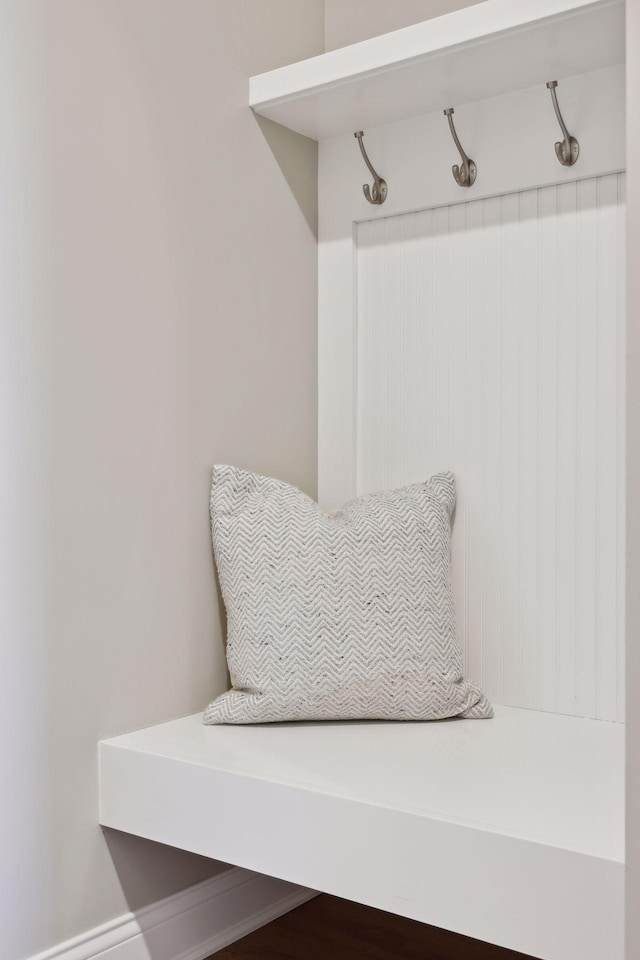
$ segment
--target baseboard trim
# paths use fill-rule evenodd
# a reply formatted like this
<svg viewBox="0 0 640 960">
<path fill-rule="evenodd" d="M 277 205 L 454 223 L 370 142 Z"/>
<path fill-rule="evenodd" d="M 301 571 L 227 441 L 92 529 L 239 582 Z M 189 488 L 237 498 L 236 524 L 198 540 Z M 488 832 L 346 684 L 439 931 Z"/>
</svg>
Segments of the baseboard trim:
<svg viewBox="0 0 640 960">
<path fill-rule="evenodd" d="M 315 896 L 315 892 L 280 880 L 233 867 L 220 874 L 135 912 L 127 913 L 66 942 L 33 956 L 31 960 L 149 960 L 202 960 Z"/>
</svg>

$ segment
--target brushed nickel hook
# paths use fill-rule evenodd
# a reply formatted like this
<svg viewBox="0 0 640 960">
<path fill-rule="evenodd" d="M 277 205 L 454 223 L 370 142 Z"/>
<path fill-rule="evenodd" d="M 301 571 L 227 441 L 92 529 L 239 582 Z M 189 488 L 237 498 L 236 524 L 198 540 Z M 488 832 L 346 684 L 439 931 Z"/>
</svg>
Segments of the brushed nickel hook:
<svg viewBox="0 0 640 960">
<path fill-rule="evenodd" d="M 452 173 L 457 184 L 462 187 L 470 187 L 475 182 L 477 174 L 477 168 L 475 162 L 469 158 L 463 149 L 456 132 L 452 117 L 454 113 L 454 108 L 446 108 L 443 113 L 447 116 L 451 133 L 456 146 L 461 156 L 462 162 L 460 166 L 456 164 L 452 166 Z"/>
<path fill-rule="evenodd" d="M 556 91 L 559 82 L 555 81 L 547 82 L 546 86 L 550 91 L 556 116 L 563 134 L 563 140 L 555 143 L 555 151 L 559 162 L 563 165 L 570 166 L 576 163 L 580 150 L 579 143 L 575 137 L 571 136 L 565 124 L 559 106 Z"/>
<path fill-rule="evenodd" d="M 371 190 L 368 184 L 363 184 L 363 192 L 368 202 L 372 204 L 381 205 L 386 199 L 388 190 L 386 182 L 377 173 L 370 162 L 363 144 L 364 131 L 354 132 L 354 136 L 358 141 L 361 152 L 365 163 L 374 179 Z"/>
</svg>

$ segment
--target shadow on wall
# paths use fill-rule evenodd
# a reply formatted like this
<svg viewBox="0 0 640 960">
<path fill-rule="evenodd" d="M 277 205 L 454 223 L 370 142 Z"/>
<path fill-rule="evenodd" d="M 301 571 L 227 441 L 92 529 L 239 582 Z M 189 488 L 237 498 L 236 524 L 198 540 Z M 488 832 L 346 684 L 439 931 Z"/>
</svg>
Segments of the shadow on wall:
<svg viewBox="0 0 640 960">
<path fill-rule="evenodd" d="M 222 873 L 229 868 L 227 864 L 221 863 L 159 843 L 111 829 L 103 827 L 102 832 L 129 909 L 134 912 L 175 893 L 180 888 L 179 879 L 184 875 L 185 881 L 182 888 Z"/>
<path fill-rule="evenodd" d="M 317 240 L 318 232 L 318 165 L 317 142 L 293 131 L 267 118 L 254 114 L 257 123 L 280 169 L 289 188 L 313 235 Z"/>
</svg>

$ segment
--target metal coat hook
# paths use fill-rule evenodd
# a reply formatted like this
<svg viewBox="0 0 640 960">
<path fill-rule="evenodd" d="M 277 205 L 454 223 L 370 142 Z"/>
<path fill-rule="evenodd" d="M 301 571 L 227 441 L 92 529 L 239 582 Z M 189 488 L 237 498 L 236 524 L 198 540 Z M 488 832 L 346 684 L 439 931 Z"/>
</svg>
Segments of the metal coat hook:
<svg viewBox="0 0 640 960">
<path fill-rule="evenodd" d="M 364 131 L 354 132 L 354 136 L 358 141 L 359 145 L 364 161 L 373 177 L 374 181 L 371 190 L 368 184 L 363 184 L 363 192 L 368 202 L 372 204 L 381 205 L 386 199 L 388 190 L 386 182 L 377 173 L 370 162 L 363 144 Z"/>
<path fill-rule="evenodd" d="M 550 81 L 546 85 L 550 91 L 556 116 L 563 134 L 563 140 L 555 143 L 555 150 L 558 160 L 562 165 L 571 166 L 577 161 L 580 149 L 579 143 L 575 137 L 571 136 L 564 122 L 559 106 L 557 98 L 556 89 L 558 85 L 558 81 Z"/>
<path fill-rule="evenodd" d="M 456 146 L 461 156 L 462 162 L 460 166 L 456 164 L 452 166 L 452 172 L 455 180 L 458 185 L 464 187 L 470 187 L 475 182 L 477 174 L 477 168 L 475 162 L 468 157 L 462 147 L 456 132 L 452 117 L 454 113 L 454 108 L 448 108 L 443 111 L 448 119 L 450 130 Z"/>
</svg>

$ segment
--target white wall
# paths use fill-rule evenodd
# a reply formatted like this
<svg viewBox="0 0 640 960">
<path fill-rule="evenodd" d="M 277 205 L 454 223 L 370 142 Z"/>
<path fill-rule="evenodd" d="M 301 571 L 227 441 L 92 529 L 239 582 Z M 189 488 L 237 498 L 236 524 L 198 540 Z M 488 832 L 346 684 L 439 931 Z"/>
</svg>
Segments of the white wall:
<svg viewBox="0 0 640 960">
<path fill-rule="evenodd" d="M 316 145 L 254 118 L 246 107 L 248 75 L 323 51 L 324 3 L 318 0 L 0 0 L 0 424 L 2 529 L 0 695 L 2 862 L 0 957 L 18 960 L 219 870 L 215 864 L 124 836 L 101 837 L 96 810 L 96 741 L 101 737 L 201 709 L 226 684 L 220 615 L 215 591 L 208 528 L 208 489 L 211 463 L 223 460 L 275 474 L 316 492 Z"/>
<path fill-rule="evenodd" d="M 331 50 L 438 16 L 481 2 L 483 0 L 392 0 L 347 0 L 326 0 L 325 29 L 326 49 Z"/>
<path fill-rule="evenodd" d="M 628 269 L 627 351 L 627 580 L 636 588 L 627 589 L 627 660 L 626 673 L 627 695 L 627 815 L 626 834 L 627 844 L 626 911 L 627 931 L 626 960 L 636 960 L 640 953 L 640 785 L 640 699 L 637 694 L 640 683 L 640 594 L 637 588 L 638 572 L 640 568 L 640 383 L 638 375 L 640 368 L 640 276 L 637 269 Z M 627 211 L 627 257 L 629 265 L 637 265 L 640 259 L 640 104 L 635 93 L 640 87 L 640 0 L 627 0 L 627 90 L 635 94 L 627 96 L 627 160 L 628 182 Z"/>
</svg>

